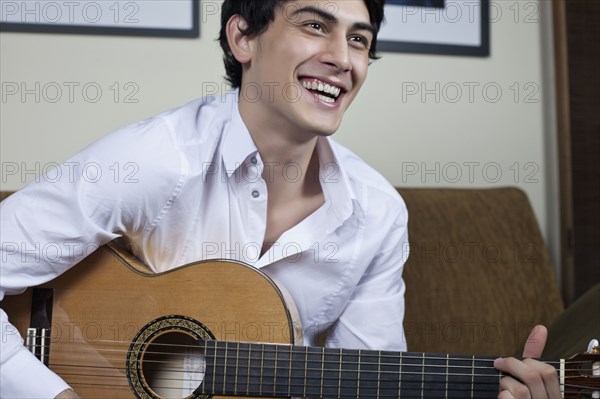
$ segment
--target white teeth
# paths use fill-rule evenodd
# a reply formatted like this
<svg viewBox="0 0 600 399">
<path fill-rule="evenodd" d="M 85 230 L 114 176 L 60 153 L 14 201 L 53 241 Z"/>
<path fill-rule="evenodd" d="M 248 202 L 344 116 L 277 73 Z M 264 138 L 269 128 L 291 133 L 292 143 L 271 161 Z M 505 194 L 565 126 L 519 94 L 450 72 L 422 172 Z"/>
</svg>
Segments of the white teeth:
<svg viewBox="0 0 600 399">
<path fill-rule="evenodd" d="M 311 82 L 306 81 L 302 82 L 304 87 L 310 90 L 317 90 L 321 92 L 327 93 L 337 98 L 341 92 L 341 88 L 319 81 L 315 80 Z M 334 100 L 328 97 L 327 98 L 333 101 L 327 101 L 329 102 L 333 102 Z"/>
<path fill-rule="evenodd" d="M 323 101 L 328 103 L 332 103 L 335 102 L 335 99 L 319 94 L 316 96 Z"/>
</svg>

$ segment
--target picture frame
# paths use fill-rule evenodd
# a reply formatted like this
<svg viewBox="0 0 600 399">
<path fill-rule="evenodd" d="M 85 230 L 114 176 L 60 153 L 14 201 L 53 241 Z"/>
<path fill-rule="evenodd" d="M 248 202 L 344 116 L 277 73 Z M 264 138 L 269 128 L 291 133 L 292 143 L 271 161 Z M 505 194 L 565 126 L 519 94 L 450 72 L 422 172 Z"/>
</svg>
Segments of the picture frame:
<svg viewBox="0 0 600 399">
<path fill-rule="evenodd" d="M 490 56 L 490 0 L 387 0 L 385 11 L 386 19 L 379 33 L 377 47 L 379 51 L 471 56 L 484 57 Z"/>
<path fill-rule="evenodd" d="M 85 0 L 79 0 L 75 2 L 66 2 L 43 0 L 0 0 L 0 32 L 66 33 L 102 35 L 141 36 L 195 38 L 200 37 L 200 18 L 199 0 Z"/>
</svg>

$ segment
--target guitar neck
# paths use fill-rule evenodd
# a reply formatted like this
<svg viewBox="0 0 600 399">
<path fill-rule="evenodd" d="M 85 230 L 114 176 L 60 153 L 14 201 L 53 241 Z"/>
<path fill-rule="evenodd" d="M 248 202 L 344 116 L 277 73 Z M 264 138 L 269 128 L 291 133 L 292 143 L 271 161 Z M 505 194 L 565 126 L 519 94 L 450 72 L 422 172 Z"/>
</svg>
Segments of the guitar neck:
<svg viewBox="0 0 600 399">
<path fill-rule="evenodd" d="M 264 397 L 322 397 L 355 398 L 497 398 L 501 374 L 493 366 L 494 357 L 443 355 L 420 353 L 338 349 L 269 344 L 205 341 L 206 375 L 196 394 L 207 394 Z"/>
</svg>

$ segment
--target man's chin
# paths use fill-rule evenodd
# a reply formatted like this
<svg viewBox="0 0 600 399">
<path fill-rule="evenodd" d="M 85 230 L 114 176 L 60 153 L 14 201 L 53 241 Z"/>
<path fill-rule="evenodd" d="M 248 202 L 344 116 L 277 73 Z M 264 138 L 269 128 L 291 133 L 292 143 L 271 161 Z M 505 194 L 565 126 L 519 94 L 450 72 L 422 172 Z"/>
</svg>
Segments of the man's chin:
<svg viewBox="0 0 600 399">
<path fill-rule="evenodd" d="M 319 137 L 327 137 L 331 136 L 337 132 L 338 128 L 333 128 L 318 126 L 320 127 L 314 127 L 310 130 L 313 135 Z"/>
<path fill-rule="evenodd" d="M 312 129 L 313 133 L 317 136 L 327 137 L 332 135 L 337 132 L 341 124 L 342 123 L 333 122 L 331 123 L 323 123 L 315 124 L 313 123 Z"/>
</svg>

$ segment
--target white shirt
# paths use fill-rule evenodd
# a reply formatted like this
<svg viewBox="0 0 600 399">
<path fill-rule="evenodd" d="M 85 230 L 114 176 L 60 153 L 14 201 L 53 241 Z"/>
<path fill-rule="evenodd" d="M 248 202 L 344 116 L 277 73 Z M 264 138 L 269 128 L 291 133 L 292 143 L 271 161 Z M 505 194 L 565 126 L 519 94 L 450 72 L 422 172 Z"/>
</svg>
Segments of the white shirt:
<svg viewBox="0 0 600 399">
<path fill-rule="evenodd" d="M 320 165 L 320 180 L 325 200 L 324 205 L 281 236 L 263 256 L 259 257 L 266 229 L 267 193 L 265 181 L 274 170 L 263 162 L 238 110 L 236 92 L 221 97 L 205 98 L 113 132 L 88 147 L 71 159 L 4 201 L 0 206 L 2 253 L 0 296 L 21 292 L 24 288 L 49 281 L 75 264 L 98 247 L 114 239 L 127 239 L 138 257 L 158 273 L 197 260 L 224 258 L 240 260 L 261 269 L 285 287 L 295 301 L 302 322 L 305 345 L 316 345 L 319 333 L 332 326 L 324 345 L 334 347 L 406 350 L 402 324 L 404 312 L 404 283 L 400 274 L 408 254 L 407 211 L 401 198 L 386 180 L 347 149 L 328 138 L 318 138 L 317 148 Z M 22 345 L 22 340 L 2 313 L 1 373 L 1 397 L 53 397 L 68 386 L 33 358 Z M 297 179 L 302 171 L 292 165 L 286 171 L 286 178 Z"/>
</svg>

